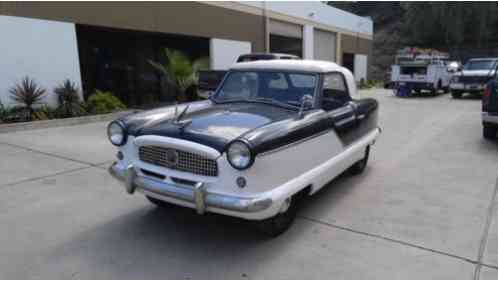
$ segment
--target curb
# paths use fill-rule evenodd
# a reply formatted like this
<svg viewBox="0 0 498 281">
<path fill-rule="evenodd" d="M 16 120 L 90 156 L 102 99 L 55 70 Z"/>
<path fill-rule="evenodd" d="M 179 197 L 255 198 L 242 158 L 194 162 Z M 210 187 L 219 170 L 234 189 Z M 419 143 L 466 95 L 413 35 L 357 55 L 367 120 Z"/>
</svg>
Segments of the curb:
<svg viewBox="0 0 498 281">
<path fill-rule="evenodd" d="M 137 112 L 137 111 L 131 110 L 113 113 L 78 117 L 69 118 L 55 119 L 39 121 L 25 122 L 2 124 L 0 124 L 0 134 L 5 133 L 21 131 L 57 127 L 68 126 L 72 126 L 97 122 L 110 121 L 120 117 L 126 115 Z"/>
</svg>

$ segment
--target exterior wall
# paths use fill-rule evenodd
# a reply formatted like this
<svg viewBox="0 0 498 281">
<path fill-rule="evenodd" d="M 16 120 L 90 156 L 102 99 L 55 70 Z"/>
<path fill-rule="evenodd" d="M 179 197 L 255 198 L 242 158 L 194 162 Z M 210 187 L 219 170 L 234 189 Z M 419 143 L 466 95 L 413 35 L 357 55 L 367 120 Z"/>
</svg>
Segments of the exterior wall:
<svg viewBox="0 0 498 281">
<path fill-rule="evenodd" d="M 213 38 L 210 42 L 210 65 L 211 69 L 218 70 L 224 70 L 228 69 L 231 65 L 235 63 L 238 57 L 242 54 L 251 53 L 251 43 L 247 42 L 219 39 Z"/>
<path fill-rule="evenodd" d="M 348 33 L 352 34 L 359 33 L 361 37 L 370 38 L 373 34 L 373 22 L 369 19 L 355 15 L 345 11 L 338 9 L 317 1 L 309 1 L 305 2 L 301 1 L 268 1 L 264 2 L 258 1 L 241 1 L 239 3 L 260 9 L 266 8 L 269 12 L 269 17 L 277 17 L 278 15 L 270 13 L 273 12 L 281 15 L 294 17 L 294 22 L 298 19 L 309 22 L 311 24 L 326 30 L 330 29 L 344 33 Z"/>
<path fill-rule="evenodd" d="M 303 52 L 304 50 L 303 58 L 306 59 L 312 59 L 315 57 L 314 52 L 314 30 L 313 26 L 309 25 L 305 25 L 303 28 Z"/>
<path fill-rule="evenodd" d="M 357 70 L 362 72 L 364 71 L 367 73 L 366 78 L 371 77 L 370 73 L 370 66 L 372 51 L 372 47 L 373 43 L 372 40 L 356 37 L 349 35 L 345 34 L 341 34 L 340 38 L 340 43 L 341 45 L 340 50 L 341 54 L 340 56 L 341 58 L 343 53 L 350 53 L 363 55 L 367 56 L 366 61 L 367 61 L 365 70 Z M 358 65 L 355 60 L 355 66 Z M 356 79 L 359 80 L 358 76 Z"/>
<path fill-rule="evenodd" d="M 81 79 L 75 29 L 74 24 L 7 16 L 0 16 L 0 35 L 2 42 L 0 46 L 0 101 L 5 105 L 13 105 L 8 90 L 21 80 L 24 76 L 28 76 L 36 81 L 38 85 L 46 89 L 47 95 L 44 102 L 52 106 L 56 105 L 56 98 L 52 90 L 65 79 L 71 79 L 81 90 Z"/>
<path fill-rule="evenodd" d="M 342 52 L 351 53 L 362 54 L 369 55 L 371 51 L 372 45 L 372 40 L 356 37 L 351 35 L 343 34 L 342 33 L 341 40 L 341 46 Z"/>
<path fill-rule="evenodd" d="M 354 60 L 354 66 L 355 74 L 354 72 L 355 80 L 357 81 L 366 80 L 367 78 L 368 56 L 360 54 L 356 54 Z"/>
<path fill-rule="evenodd" d="M 3 2 L 1 7 L 0 14 L 33 18 L 45 19 L 117 28 L 189 35 L 210 38 L 216 38 L 251 42 L 253 51 L 264 52 L 265 36 L 264 17 L 256 15 L 196 2 L 70 2 Z"/>
</svg>

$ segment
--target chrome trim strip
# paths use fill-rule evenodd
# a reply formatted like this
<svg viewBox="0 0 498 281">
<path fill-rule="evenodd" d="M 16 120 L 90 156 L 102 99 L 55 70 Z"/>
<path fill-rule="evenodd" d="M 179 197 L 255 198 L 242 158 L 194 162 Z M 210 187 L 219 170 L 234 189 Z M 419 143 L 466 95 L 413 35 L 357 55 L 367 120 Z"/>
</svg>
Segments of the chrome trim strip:
<svg viewBox="0 0 498 281">
<path fill-rule="evenodd" d="M 356 116 L 355 118 L 355 115 L 353 115 L 349 117 L 339 121 L 334 124 L 339 127 L 340 127 L 348 122 L 355 120 Z"/>
<path fill-rule="evenodd" d="M 331 131 L 335 131 L 333 130 L 335 129 L 331 128 L 329 129 L 328 129 L 318 133 L 302 139 L 285 145 L 271 150 L 266 151 L 257 155 L 258 159 L 260 157 L 262 157 L 284 150 L 293 146 L 295 146 L 301 143 L 312 139 L 328 133 Z"/>
<path fill-rule="evenodd" d="M 172 184 L 141 176 L 130 171 L 135 169 L 130 165 L 125 169 L 121 168 L 115 161 L 108 169 L 109 173 L 119 181 L 125 182 L 125 186 L 134 186 L 133 191 L 137 190 L 144 191 L 146 194 L 161 200 L 165 200 L 165 198 L 170 198 L 189 202 L 195 204 L 196 209 L 199 214 L 203 214 L 208 207 L 218 208 L 232 211 L 245 212 L 256 212 L 268 209 L 273 203 L 272 199 L 267 197 L 258 197 L 246 198 L 219 194 L 208 192 L 203 183 L 199 183 L 194 188 L 187 186 Z M 131 183 L 126 181 L 132 179 Z"/>
</svg>

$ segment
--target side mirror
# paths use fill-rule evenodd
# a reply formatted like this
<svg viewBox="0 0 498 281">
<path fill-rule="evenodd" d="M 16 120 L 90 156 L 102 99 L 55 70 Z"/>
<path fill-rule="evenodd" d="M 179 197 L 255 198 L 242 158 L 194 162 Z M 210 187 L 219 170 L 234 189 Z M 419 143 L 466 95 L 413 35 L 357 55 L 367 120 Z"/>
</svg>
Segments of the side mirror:
<svg viewBox="0 0 498 281">
<path fill-rule="evenodd" d="M 309 109 L 313 107 L 313 97 L 310 95 L 304 95 L 301 99 L 301 104 L 299 112 L 299 118 L 301 118 L 304 116 L 304 112 Z"/>
</svg>

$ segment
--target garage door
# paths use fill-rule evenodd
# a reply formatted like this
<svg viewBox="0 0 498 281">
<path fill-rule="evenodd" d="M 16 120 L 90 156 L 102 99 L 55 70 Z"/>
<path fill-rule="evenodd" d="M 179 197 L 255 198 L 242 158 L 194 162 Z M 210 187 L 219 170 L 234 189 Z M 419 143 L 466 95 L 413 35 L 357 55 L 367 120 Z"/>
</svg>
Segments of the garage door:
<svg viewBox="0 0 498 281">
<path fill-rule="evenodd" d="M 300 57 L 304 56 L 303 55 L 302 50 L 302 38 L 303 34 L 302 30 L 302 26 L 286 22 L 274 20 L 270 20 L 269 28 L 270 38 L 270 52 L 277 53 L 283 53 L 296 55 Z"/>
<path fill-rule="evenodd" d="M 286 37 L 298 38 L 302 38 L 302 26 L 286 22 L 274 20 L 270 20 L 270 25 L 269 23 L 270 29 L 270 34 L 278 35 Z"/>
<path fill-rule="evenodd" d="M 323 60 L 335 62 L 336 60 L 336 34 L 332 32 L 325 31 L 316 29 L 314 31 L 314 58 L 318 60 Z"/>
</svg>

